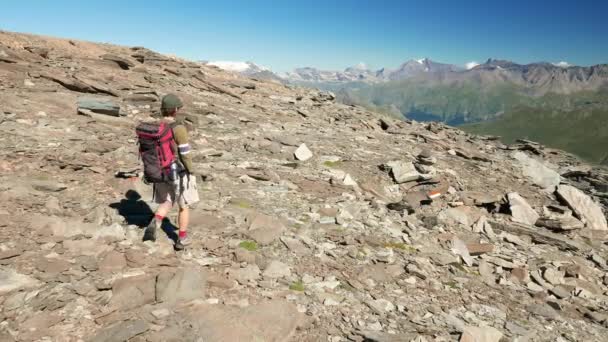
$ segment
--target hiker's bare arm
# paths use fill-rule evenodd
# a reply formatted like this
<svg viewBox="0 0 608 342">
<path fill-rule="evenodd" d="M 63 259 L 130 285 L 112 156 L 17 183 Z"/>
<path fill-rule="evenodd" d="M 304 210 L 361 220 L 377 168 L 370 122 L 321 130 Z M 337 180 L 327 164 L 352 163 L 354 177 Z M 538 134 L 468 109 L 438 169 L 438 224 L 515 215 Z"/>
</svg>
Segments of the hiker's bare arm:
<svg viewBox="0 0 608 342">
<path fill-rule="evenodd" d="M 184 125 L 179 125 L 174 128 L 174 132 L 175 140 L 178 146 L 178 152 L 180 160 L 188 172 L 191 173 L 194 171 L 192 167 L 191 148 L 189 142 L 189 138 L 187 130 Z"/>
</svg>

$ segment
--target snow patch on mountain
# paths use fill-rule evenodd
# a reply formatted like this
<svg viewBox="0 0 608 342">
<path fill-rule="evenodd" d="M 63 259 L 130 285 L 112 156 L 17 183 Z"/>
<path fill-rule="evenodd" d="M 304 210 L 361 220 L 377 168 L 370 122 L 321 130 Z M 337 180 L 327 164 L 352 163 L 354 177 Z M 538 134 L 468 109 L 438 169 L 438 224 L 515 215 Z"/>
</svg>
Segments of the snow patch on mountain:
<svg viewBox="0 0 608 342">
<path fill-rule="evenodd" d="M 561 61 L 556 63 L 551 63 L 555 66 L 565 68 L 569 68 L 567 67 L 573 66 L 571 64 L 565 61 Z"/>
<path fill-rule="evenodd" d="M 232 61 L 212 61 L 207 63 L 209 65 L 216 66 L 224 70 L 242 73 L 251 72 L 257 72 L 270 70 L 268 68 L 258 65 L 252 62 Z"/>
<path fill-rule="evenodd" d="M 465 64 L 465 68 L 468 70 L 472 69 L 477 66 L 481 64 L 475 61 L 470 61 L 472 62 L 469 62 Z"/>
</svg>

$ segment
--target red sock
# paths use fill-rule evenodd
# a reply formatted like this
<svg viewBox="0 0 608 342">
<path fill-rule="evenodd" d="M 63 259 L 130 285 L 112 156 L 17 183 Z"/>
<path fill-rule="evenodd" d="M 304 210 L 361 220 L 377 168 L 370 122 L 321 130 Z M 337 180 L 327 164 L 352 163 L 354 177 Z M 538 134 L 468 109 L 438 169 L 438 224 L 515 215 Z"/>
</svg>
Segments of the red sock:
<svg viewBox="0 0 608 342">
<path fill-rule="evenodd" d="M 186 237 L 187 236 L 187 232 L 185 231 L 181 231 L 180 229 L 179 234 L 179 238 L 181 239 Z"/>
<path fill-rule="evenodd" d="M 164 218 L 165 217 L 157 214 L 155 214 L 154 217 L 157 221 L 162 221 Z"/>
</svg>

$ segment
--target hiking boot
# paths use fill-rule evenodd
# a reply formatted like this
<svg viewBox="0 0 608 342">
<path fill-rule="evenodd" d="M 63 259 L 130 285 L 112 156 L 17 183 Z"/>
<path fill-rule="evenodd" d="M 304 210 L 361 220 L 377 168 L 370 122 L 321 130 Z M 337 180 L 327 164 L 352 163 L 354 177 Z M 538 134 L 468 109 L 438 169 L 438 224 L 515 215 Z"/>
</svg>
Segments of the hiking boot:
<svg viewBox="0 0 608 342">
<path fill-rule="evenodd" d="M 146 228 L 145 228 L 143 237 L 143 241 L 156 241 L 156 221 L 157 220 L 153 219 L 152 220 Z"/>
<path fill-rule="evenodd" d="M 181 251 L 184 250 L 185 246 L 182 244 L 181 239 L 177 239 L 174 245 L 174 249 L 177 251 Z"/>
<path fill-rule="evenodd" d="M 191 243 L 191 239 L 187 236 L 181 238 L 178 238 L 176 241 L 174 245 L 174 249 L 177 251 L 181 251 L 182 250 L 188 245 Z"/>
</svg>

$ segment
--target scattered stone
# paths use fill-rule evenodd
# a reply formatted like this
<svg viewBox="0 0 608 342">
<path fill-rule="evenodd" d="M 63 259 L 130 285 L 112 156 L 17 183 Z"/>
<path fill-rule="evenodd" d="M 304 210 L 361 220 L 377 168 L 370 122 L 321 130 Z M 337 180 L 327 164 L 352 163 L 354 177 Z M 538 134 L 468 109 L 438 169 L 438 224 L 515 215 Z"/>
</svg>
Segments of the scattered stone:
<svg viewBox="0 0 608 342">
<path fill-rule="evenodd" d="M 511 214 L 515 222 L 517 222 L 533 226 L 535 224 L 539 217 L 538 213 L 531 207 L 523 197 L 516 193 L 508 193 L 507 196 L 509 202 Z"/>
<path fill-rule="evenodd" d="M 419 180 L 420 176 L 413 163 L 404 161 L 394 161 L 387 164 L 390 169 L 391 174 L 395 182 L 399 184 Z"/>
<path fill-rule="evenodd" d="M 100 239 L 108 239 L 112 241 L 119 241 L 124 240 L 126 236 L 126 232 L 124 228 L 119 223 L 115 223 L 109 226 L 103 227 L 97 231 L 93 234 L 93 238 Z"/>
<path fill-rule="evenodd" d="M 527 306 L 527 311 L 531 313 L 532 314 L 536 315 L 552 320 L 558 320 L 560 317 L 558 312 L 550 306 L 546 304 L 532 304 Z"/>
<path fill-rule="evenodd" d="M 230 276 L 234 278 L 239 284 L 243 285 L 247 285 L 249 282 L 257 280 L 260 278 L 260 270 L 258 266 L 250 264 L 242 268 L 234 269 L 230 269 L 229 272 Z"/>
<path fill-rule="evenodd" d="M 514 153 L 513 157 L 521 164 L 524 175 L 531 179 L 533 183 L 549 192 L 553 192 L 558 184 L 560 183 L 561 178 L 559 174 L 545 165 L 545 164 L 535 159 L 530 157 L 526 154 L 518 151 Z"/>
<path fill-rule="evenodd" d="M 15 272 L 14 270 L 6 269 L 0 269 L 0 296 L 10 292 L 17 290 L 34 288 L 39 286 L 42 284 L 35 279 L 29 276 Z"/>
<path fill-rule="evenodd" d="M 122 69 L 127 70 L 130 68 L 135 66 L 135 64 L 129 60 L 115 55 L 109 54 L 105 54 L 99 57 L 102 59 L 112 61 L 118 64 Z"/>
<path fill-rule="evenodd" d="M 246 230 L 246 235 L 260 244 L 265 245 L 269 244 L 279 238 L 286 229 L 282 222 L 264 214 L 258 213 L 249 218 L 250 223 L 248 232 Z"/>
<path fill-rule="evenodd" d="M 473 259 L 470 254 L 466 244 L 461 240 L 457 238 L 452 239 L 453 248 L 452 246 L 452 251 L 456 254 L 462 257 L 463 261 L 469 266 L 472 266 L 473 262 Z"/>
<path fill-rule="evenodd" d="M 48 192 L 59 192 L 64 190 L 68 187 L 64 184 L 53 181 L 39 180 L 33 180 L 31 183 L 32 188 L 39 191 Z"/>
<path fill-rule="evenodd" d="M 180 301 L 188 301 L 204 297 L 205 293 L 206 277 L 204 273 L 195 268 L 184 268 L 176 271 L 174 273 L 170 271 L 164 271 L 159 274 L 156 281 L 155 292 L 155 297 L 157 302 L 174 303 Z"/>
<path fill-rule="evenodd" d="M 374 300 L 369 300 L 364 303 L 368 306 L 378 314 L 384 314 L 388 312 L 391 312 L 395 310 L 395 305 L 389 301 L 384 299 L 378 299 Z"/>
<path fill-rule="evenodd" d="M 308 160 L 313 157 L 313 153 L 309 150 L 306 144 L 301 144 L 296 150 L 294 153 L 296 159 L 301 161 L 305 161 Z"/>
<path fill-rule="evenodd" d="M 500 331 L 492 327 L 488 326 L 482 327 L 478 327 L 466 326 L 460 338 L 460 342 L 499 342 L 503 335 Z"/>
<path fill-rule="evenodd" d="M 166 308 L 161 308 L 163 309 L 158 309 L 151 312 L 152 315 L 157 319 L 162 319 L 168 317 L 171 313 L 171 311 L 170 310 Z"/>
<path fill-rule="evenodd" d="M 461 206 L 462 207 L 448 208 L 443 210 L 439 213 L 438 218 L 439 221 L 447 225 L 450 225 L 455 223 L 460 224 L 466 227 L 470 227 L 473 223 L 479 219 L 480 214 L 474 211 L 471 207 Z"/>
<path fill-rule="evenodd" d="M 494 249 L 494 245 L 487 243 L 467 243 L 466 247 L 468 251 L 471 256 L 475 256 L 487 253 L 491 253 Z"/>
<path fill-rule="evenodd" d="M 109 100 L 101 98 L 95 98 L 85 97 L 83 98 L 79 98 L 77 104 L 78 110 L 84 109 L 98 114 L 103 114 L 118 117 L 120 114 L 120 106 Z"/>
<path fill-rule="evenodd" d="M 268 265 L 263 272 L 263 276 L 269 278 L 280 278 L 287 277 L 291 276 L 291 271 L 289 266 L 277 260 L 272 260 Z"/>
<path fill-rule="evenodd" d="M 581 191 L 569 185 L 561 185 L 557 188 L 556 195 L 570 207 L 578 218 L 582 220 L 586 225 L 587 228 L 594 230 L 608 230 L 608 224 L 606 218 L 603 213 L 601 207 L 588 196 Z"/>
<path fill-rule="evenodd" d="M 126 341 L 149 330 L 149 325 L 145 321 L 140 319 L 140 320 L 122 322 L 112 326 L 103 329 L 96 334 L 90 341 L 93 342 L 105 342 Z"/>
<path fill-rule="evenodd" d="M 143 305 L 155 302 L 156 298 L 155 290 L 156 284 L 156 277 L 154 276 L 141 275 L 137 276 L 127 277 L 116 280 L 112 285 L 112 295 L 109 305 L 114 308 L 119 308 L 123 310 L 128 310 L 137 308 Z"/>
</svg>

